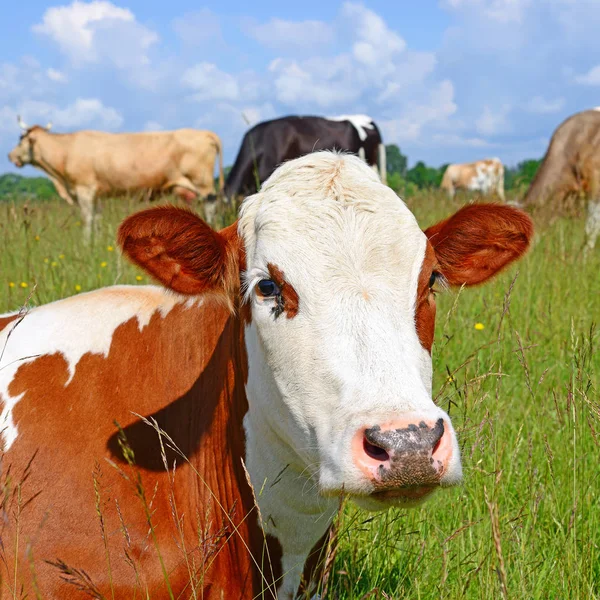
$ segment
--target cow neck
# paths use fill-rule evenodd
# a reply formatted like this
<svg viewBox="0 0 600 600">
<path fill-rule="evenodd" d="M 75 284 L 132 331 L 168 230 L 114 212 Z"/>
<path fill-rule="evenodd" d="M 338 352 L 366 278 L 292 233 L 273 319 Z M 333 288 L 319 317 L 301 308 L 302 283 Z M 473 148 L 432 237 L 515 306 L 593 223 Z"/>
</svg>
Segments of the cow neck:
<svg viewBox="0 0 600 600">
<path fill-rule="evenodd" d="M 37 151 L 39 156 L 38 160 L 33 162 L 34 166 L 37 166 L 53 177 L 58 179 L 64 183 L 66 176 L 65 172 L 66 166 L 66 158 L 71 139 L 69 135 L 63 134 L 59 136 L 48 132 L 44 132 L 44 141 L 43 145 L 38 146 Z M 52 158 L 48 158 L 51 154 Z"/>
<path fill-rule="evenodd" d="M 227 598 L 271 597 L 266 591 L 273 588 L 273 580 L 280 577 L 281 570 L 278 561 L 268 570 L 263 570 L 265 537 L 260 527 L 253 493 L 249 483 L 245 464 L 246 444 L 243 421 L 248 409 L 245 386 L 248 369 L 243 327 L 238 317 L 230 315 L 215 346 L 209 365 L 196 383 L 196 408 L 189 413 L 190 427 L 202 430 L 203 450 L 190 457 L 191 466 L 189 488 L 195 491 L 194 514 L 202 514 L 210 507 L 209 527 L 213 527 L 212 535 L 228 540 L 219 551 L 212 569 L 205 582 L 205 589 Z M 219 390 L 213 409 L 206 401 L 215 390 Z M 213 411 L 210 417 L 206 411 Z"/>
<path fill-rule="evenodd" d="M 265 534 L 275 537 L 281 547 L 281 565 L 284 575 L 278 591 L 280 598 L 294 598 L 299 587 L 309 556 L 319 550 L 318 543 L 325 535 L 338 508 L 338 498 L 326 499 L 319 495 L 317 482 L 309 478 L 308 469 L 289 443 L 282 437 L 280 424 L 283 419 L 292 419 L 291 413 L 286 412 L 285 403 L 266 361 L 264 351 L 254 324 L 248 323 L 245 330 L 245 343 L 248 355 L 248 377 L 246 388 L 248 411 L 244 419 L 244 426 L 246 437 L 246 462 L 250 478 L 254 488 Z"/>
</svg>

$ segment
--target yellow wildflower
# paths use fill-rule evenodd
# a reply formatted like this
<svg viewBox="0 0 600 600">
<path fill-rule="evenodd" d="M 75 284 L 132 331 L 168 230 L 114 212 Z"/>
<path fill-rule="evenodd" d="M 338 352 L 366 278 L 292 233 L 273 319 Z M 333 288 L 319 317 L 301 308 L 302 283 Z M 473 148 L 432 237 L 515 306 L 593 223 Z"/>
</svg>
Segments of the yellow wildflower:
<svg viewBox="0 0 600 600">
<path fill-rule="evenodd" d="M 102 261 L 100 264 L 101 269 L 102 268 L 105 268 L 107 266 L 107 262 L 106 261 Z"/>
<path fill-rule="evenodd" d="M 55 267 L 59 264 L 55 261 L 52 261 L 51 263 L 51 267 Z"/>
<path fill-rule="evenodd" d="M 136 281 L 140 282 L 141 280 L 142 282 L 143 278 L 141 275 L 137 275 L 136 277 Z"/>
<path fill-rule="evenodd" d="M 111 245 L 109 245 L 108 247 L 107 245 L 107 250 L 108 252 L 112 252 L 114 249 L 115 248 Z"/>
<path fill-rule="evenodd" d="M 447 382 L 450 383 L 454 382 L 454 377 L 450 375 L 450 376 L 447 377 Z"/>
<path fill-rule="evenodd" d="M 28 287 L 28 283 L 26 282 L 21 282 L 20 285 L 21 288 L 26 288 Z"/>
<path fill-rule="evenodd" d="M 11 281 L 12 282 L 8 282 L 10 283 L 8 284 L 10 288 L 14 288 L 15 287 L 15 283 Z"/>
<path fill-rule="evenodd" d="M 43 260 L 44 263 L 47 264 L 49 263 L 49 258 L 45 257 Z"/>
<path fill-rule="evenodd" d="M 61 254 L 57 257 L 62 260 L 63 259 L 65 258 L 65 255 L 63 254 Z"/>
<path fill-rule="evenodd" d="M 34 238 L 35 241 L 40 241 L 40 236 L 38 235 L 37 234 Z"/>
<path fill-rule="evenodd" d="M 479 331 L 483 330 L 486 327 L 481 323 L 479 322 L 474 325 L 474 328 Z"/>
<path fill-rule="evenodd" d="M 81 285 L 77 284 L 75 286 L 75 290 L 76 292 L 80 292 L 82 288 Z"/>
</svg>

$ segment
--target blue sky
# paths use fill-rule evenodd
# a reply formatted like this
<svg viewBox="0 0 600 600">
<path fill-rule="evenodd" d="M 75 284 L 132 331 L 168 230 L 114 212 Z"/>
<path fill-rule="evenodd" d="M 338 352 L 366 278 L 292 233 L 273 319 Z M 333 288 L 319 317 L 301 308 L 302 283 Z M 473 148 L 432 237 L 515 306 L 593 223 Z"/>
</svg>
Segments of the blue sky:
<svg viewBox="0 0 600 600">
<path fill-rule="evenodd" d="M 300 2 L 223 0 L 217 1 L 100 0 L 68 2 L 31 0 L 15 3 L 0 24 L 0 156 L 5 157 L 18 138 L 17 113 L 29 124 L 52 122 L 57 132 L 85 129 L 129 131 L 194 127 L 214 130 L 223 138 L 226 165 L 233 162 L 247 124 L 287 114 L 369 114 L 379 123 L 386 143 L 398 143 L 413 165 L 419 159 L 433 165 L 497 156 L 510 166 L 522 159 L 541 156 L 555 127 L 570 114 L 600 104 L 600 0 L 374 0 L 370 2 L 306 0 Z M 0 172 L 13 169 L 7 159 L 1 158 Z"/>
</svg>

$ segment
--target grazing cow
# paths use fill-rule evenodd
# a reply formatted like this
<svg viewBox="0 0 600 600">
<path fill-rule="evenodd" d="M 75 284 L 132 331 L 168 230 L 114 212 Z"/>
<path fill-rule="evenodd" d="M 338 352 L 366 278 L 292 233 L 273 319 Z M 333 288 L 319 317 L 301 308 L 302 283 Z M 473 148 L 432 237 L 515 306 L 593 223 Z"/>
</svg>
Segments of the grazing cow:
<svg viewBox="0 0 600 600">
<path fill-rule="evenodd" d="M 449 417 L 431 398 L 435 303 L 433 288 L 440 277 L 453 286 L 480 284 L 526 252 L 533 231 L 530 219 L 518 209 L 501 205 L 470 205 L 423 233 L 409 210 L 364 162 L 354 157 L 321 151 L 286 163 L 242 206 L 239 222 L 217 233 L 186 208 L 156 207 L 128 217 L 118 230 L 123 253 L 167 287 L 114 286 L 62 300 L 2 319 L 0 379 L 3 457 L 2 585 L 47 598 L 118 597 L 234 599 L 275 598 L 290 600 L 307 587 L 343 493 L 368 510 L 415 506 L 438 488 L 461 481 L 459 446 Z"/>
<path fill-rule="evenodd" d="M 213 132 L 188 129 L 171 131 L 119 134 L 90 131 L 81 131 L 69 134 L 51 134 L 48 127 L 35 126 L 27 127 L 19 118 L 19 123 L 23 131 L 18 144 L 9 154 L 9 160 L 19 167 L 29 164 L 46 172 L 55 186 L 58 194 L 70 204 L 78 204 L 81 211 L 86 240 L 91 234 L 95 213 L 96 198 L 145 191 L 159 193 L 174 192 L 189 203 L 198 196 L 205 197 L 214 193 L 214 168 L 216 155 L 219 155 L 220 192 L 223 186 L 222 148 L 220 138 Z"/>
<path fill-rule="evenodd" d="M 282 162 L 321 150 L 340 150 L 350 152 L 358 155 L 376 170 L 379 156 L 380 179 L 385 182 L 385 150 L 378 127 L 370 117 L 362 115 L 344 115 L 339 117 L 289 116 L 259 123 L 246 132 L 235 162 L 227 177 L 225 185 L 225 196 L 229 199 L 242 195 L 254 193 Z"/>
<path fill-rule="evenodd" d="M 504 193 L 504 168 L 502 162 L 496 158 L 476 161 L 472 163 L 456 164 L 449 165 L 445 170 L 441 184 L 441 189 L 445 190 L 451 198 L 455 196 L 456 191 L 460 189 L 471 191 L 478 191 L 486 195 L 495 192 L 503 202 L 505 198 Z"/>
<path fill-rule="evenodd" d="M 590 250 L 594 248 L 600 229 L 600 109 L 596 108 L 573 115 L 560 124 L 552 136 L 548 149 L 532 183 L 523 201 L 524 208 L 546 211 L 554 215 L 564 214 L 572 208 L 572 204 L 584 197 L 587 201 L 587 213 L 585 249 Z"/>
</svg>

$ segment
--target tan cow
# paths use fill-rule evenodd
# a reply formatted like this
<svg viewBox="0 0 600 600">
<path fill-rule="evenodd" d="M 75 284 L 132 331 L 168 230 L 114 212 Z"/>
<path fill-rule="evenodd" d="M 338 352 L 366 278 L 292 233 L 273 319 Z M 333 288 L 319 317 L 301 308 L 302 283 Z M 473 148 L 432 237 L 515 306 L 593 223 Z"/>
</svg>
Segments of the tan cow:
<svg viewBox="0 0 600 600">
<path fill-rule="evenodd" d="M 585 245 L 586 252 L 593 249 L 600 230 L 600 107 L 574 114 L 559 125 L 552 136 L 547 152 L 523 201 L 524 208 L 544 211 L 554 216 L 568 213 L 582 200 L 587 202 L 586 238 Z"/>
<path fill-rule="evenodd" d="M 211 131 L 181 129 L 173 131 L 117 134 L 94 131 L 81 131 L 69 134 L 50 133 L 49 128 L 36 125 L 28 127 L 18 118 L 23 131 L 18 144 L 9 154 L 9 160 L 19 167 L 29 164 L 45 171 L 54 184 L 59 195 L 70 204 L 78 204 L 81 210 L 85 239 L 90 238 L 95 215 L 96 198 L 146 191 L 157 193 L 173 192 L 189 203 L 197 197 L 206 197 L 214 193 L 214 167 L 217 153 L 219 157 L 219 192 L 223 190 L 223 169 L 221 138 Z"/>
<path fill-rule="evenodd" d="M 456 164 L 452 164 L 448 166 L 444 174 L 440 188 L 446 190 L 450 197 L 454 197 L 457 190 L 460 189 L 471 191 L 479 191 L 485 195 L 495 192 L 504 202 L 504 168 L 502 162 L 496 158 L 476 161 L 472 163 Z"/>
</svg>

